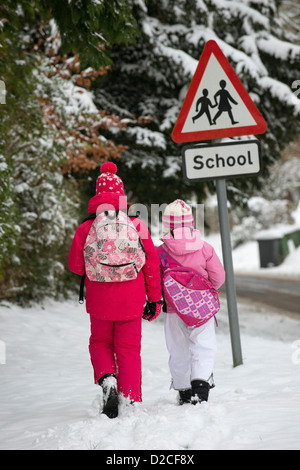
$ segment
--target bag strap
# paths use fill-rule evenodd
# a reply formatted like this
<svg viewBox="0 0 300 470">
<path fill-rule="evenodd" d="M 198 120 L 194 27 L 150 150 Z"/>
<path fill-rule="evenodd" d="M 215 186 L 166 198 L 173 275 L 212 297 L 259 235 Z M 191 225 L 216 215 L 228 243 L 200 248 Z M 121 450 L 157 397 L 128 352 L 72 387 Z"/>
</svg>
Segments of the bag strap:
<svg viewBox="0 0 300 470">
<path fill-rule="evenodd" d="M 82 304 L 84 303 L 84 294 L 85 278 L 86 274 L 84 273 L 81 278 L 80 288 L 79 295 L 79 303 Z"/>
<path fill-rule="evenodd" d="M 93 214 L 89 214 L 81 223 L 82 224 L 87 221 L 90 220 L 92 220 L 96 218 L 96 213 L 91 213 Z"/>
<path fill-rule="evenodd" d="M 119 209 L 116 209 L 114 212 L 114 214 L 110 215 L 108 210 L 104 210 L 104 212 L 105 216 L 109 218 L 111 220 L 117 219 L 119 215 Z"/>
<path fill-rule="evenodd" d="M 160 247 L 163 252 L 161 256 L 160 257 L 161 263 L 164 270 L 169 268 L 170 267 L 170 263 L 169 260 L 170 260 L 176 265 L 172 268 L 180 267 L 184 266 L 181 264 L 176 260 L 167 252 L 163 246 L 162 246 Z"/>
<path fill-rule="evenodd" d="M 179 267 L 187 269 L 201 276 L 210 284 L 211 284 L 211 288 L 215 290 L 218 294 L 219 292 L 213 285 L 209 279 L 205 277 L 198 271 L 190 268 L 186 268 L 176 260 L 165 250 L 163 246 L 158 247 L 164 252 L 159 256 L 161 261 L 161 263 L 163 270 L 165 270 L 169 268 L 172 269 L 175 269 Z M 174 266 L 170 268 L 169 263 L 168 258 L 171 259 L 176 266 Z"/>
</svg>

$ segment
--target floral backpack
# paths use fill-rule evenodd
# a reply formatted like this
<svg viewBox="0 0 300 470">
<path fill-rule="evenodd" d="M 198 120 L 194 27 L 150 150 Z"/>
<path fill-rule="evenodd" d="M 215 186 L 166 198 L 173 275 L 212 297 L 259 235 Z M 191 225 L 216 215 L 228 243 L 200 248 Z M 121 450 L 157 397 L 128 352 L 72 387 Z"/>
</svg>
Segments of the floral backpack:
<svg viewBox="0 0 300 470">
<path fill-rule="evenodd" d="M 132 280 L 136 278 L 139 272 L 145 263 L 145 251 L 139 235 L 133 223 L 126 213 L 118 210 L 114 211 L 103 211 L 97 214 L 88 234 L 84 247 L 84 255 L 86 275 L 90 281 L 107 282 L 119 282 Z"/>
<path fill-rule="evenodd" d="M 220 304 L 217 290 L 213 286 L 211 282 L 195 270 L 184 267 L 168 254 L 161 245 L 158 249 L 158 254 L 161 262 L 162 276 L 162 283 L 164 299 L 176 314 L 190 327 L 198 327 L 206 323 L 208 320 L 216 315 L 220 308 Z"/>
</svg>

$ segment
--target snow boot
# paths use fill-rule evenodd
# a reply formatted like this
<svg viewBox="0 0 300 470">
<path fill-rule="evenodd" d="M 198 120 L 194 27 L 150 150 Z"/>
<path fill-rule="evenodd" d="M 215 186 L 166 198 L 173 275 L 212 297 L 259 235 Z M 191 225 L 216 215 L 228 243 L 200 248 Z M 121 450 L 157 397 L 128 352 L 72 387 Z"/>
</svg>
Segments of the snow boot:
<svg viewBox="0 0 300 470">
<path fill-rule="evenodd" d="M 118 415 L 118 406 L 119 402 L 117 388 L 117 382 L 116 378 L 114 374 L 106 374 L 97 382 L 101 385 L 103 392 L 103 406 L 102 413 L 106 415 L 110 418 L 116 418 Z"/>
<path fill-rule="evenodd" d="M 191 403 L 192 391 L 192 389 L 187 389 L 183 390 L 180 390 L 179 392 L 178 401 L 179 405 L 182 405 L 187 403 Z"/>
<path fill-rule="evenodd" d="M 195 404 L 200 403 L 203 401 L 208 401 L 208 399 L 210 387 L 209 383 L 207 381 L 201 380 L 196 379 L 196 380 L 191 381 L 192 388 L 192 392 L 191 403 Z"/>
</svg>

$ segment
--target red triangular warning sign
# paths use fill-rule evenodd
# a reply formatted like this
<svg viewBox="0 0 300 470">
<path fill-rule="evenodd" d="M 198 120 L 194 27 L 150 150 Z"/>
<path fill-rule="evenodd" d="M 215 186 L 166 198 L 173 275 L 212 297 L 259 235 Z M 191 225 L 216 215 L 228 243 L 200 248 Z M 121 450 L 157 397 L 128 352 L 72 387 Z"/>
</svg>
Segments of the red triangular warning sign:
<svg viewBox="0 0 300 470">
<path fill-rule="evenodd" d="M 172 139 L 177 143 L 200 141 L 244 135 L 261 134 L 266 132 L 267 124 L 260 113 L 225 56 L 216 42 L 212 40 L 207 42 L 199 61 L 198 65 L 172 133 Z"/>
</svg>

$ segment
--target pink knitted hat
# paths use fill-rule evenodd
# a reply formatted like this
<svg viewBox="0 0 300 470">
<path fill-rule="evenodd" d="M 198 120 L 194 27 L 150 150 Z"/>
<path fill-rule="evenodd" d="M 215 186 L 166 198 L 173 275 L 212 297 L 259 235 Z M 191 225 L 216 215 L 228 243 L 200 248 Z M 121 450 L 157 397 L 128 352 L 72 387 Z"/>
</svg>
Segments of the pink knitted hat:
<svg viewBox="0 0 300 470">
<path fill-rule="evenodd" d="M 117 166 L 112 162 L 106 162 L 101 166 L 100 170 L 101 174 L 97 179 L 96 186 L 96 194 L 105 193 L 115 193 L 121 196 L 125 196 L 123 183 L 120 177 L 116 175 L 117 170 Z"/>
<path fill-rule="evenodd" d="M 194 220 L 191 207 L 183 201 L 179 199 L 177 199 L 166 207 L 165 211 L 163 215 L 163 235 L 169 232 L 173 229 L 178 227 L 187 226 L 194 226 Z"/>
</svg>

